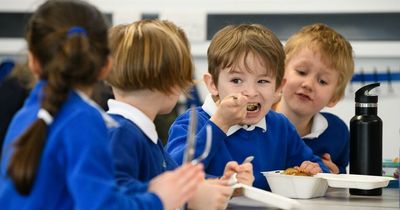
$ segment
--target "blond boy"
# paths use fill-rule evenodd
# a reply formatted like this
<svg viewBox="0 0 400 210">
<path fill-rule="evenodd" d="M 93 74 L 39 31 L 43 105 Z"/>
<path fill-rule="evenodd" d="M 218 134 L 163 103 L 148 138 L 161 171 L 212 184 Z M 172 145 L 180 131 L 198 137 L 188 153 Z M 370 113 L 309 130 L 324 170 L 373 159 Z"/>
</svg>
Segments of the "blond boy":
<svg viewBox="0 0 400 210">
<path fill-rule="evenodd" d="M 344 122 L 335 115 L 320 111 L 326 107 L 333 107 L 344 95 L 345 88 L 352 76 L 354 69 L 354 64 L 351 45 L 345 38 L 333 29 L 323 24 L 313 24 L 304 27 L 288 39 L 288 41 L 285 46 L 286 59 L 285 78 L 286 82 L 282 91 L 282 97 L 276 107 L 276 111 L 284 114 L 295 126 L 298 132 L 308 146 L 313 150 L 314 154 L 321 157 L 332 173 L 346 173 L 346 168 L 349 158 L 349 133 L 348 128 Z"/>
</svg>

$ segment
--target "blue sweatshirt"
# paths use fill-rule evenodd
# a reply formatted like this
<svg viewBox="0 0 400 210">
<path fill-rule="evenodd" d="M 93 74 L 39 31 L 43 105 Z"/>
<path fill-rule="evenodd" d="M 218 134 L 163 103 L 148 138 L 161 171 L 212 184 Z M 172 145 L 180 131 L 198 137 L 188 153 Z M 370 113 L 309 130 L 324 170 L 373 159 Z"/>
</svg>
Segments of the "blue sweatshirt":
<svg viewBox="0 0 400 210">
<path fill-rule="evenodd" d="M 345 174 L 346 170 L 349 160 L 349 131 L 347 125 L 339 118 L 333 114 L 321 112 L 322 117 L 325 118 L 325 122 L 321 122 L 320 120 L 314 120 L 312 125 L 316 127 L 314 124 L 318 123 L 325 124 L 324 129 L 319 132 L 315 135 L 310 137 L 303 137 L 304 142 L 312 149 L 315 155 L 321 156 L 325 153 L 329 153 L 333 162 L 337 165 L 339 169 L 339 173 Z"/>
<path fill-rule="evenodd" d="M 6 174 L 9 161 L 13 150 L 12 145 L 17 137 L 23 133 L 26 129 L 30 125 L 36 120 L 42 97 L 42 88 L 45 82 L 40 81 L 32 91 L 21 110 L 17 113 L 9 127 L 5 140 L 1 165 L 0 184 L 0 209 L 15 210 L 43 210 L 82 209 L 86 210 L 95 209 L 163 209 L 161 201 L 154 193 L 145 192 L 148 186 L 139 183 L 123 188 L 119 188 L 115 185 L 111 154 L 108 144 L 106 122 L 114 122 L 104 120 L 106 115 L 93 106 L 92 102 L 83 95 L 71 90 L 66 101 L 63 105 L 52 124 L 48 128 L 47 138 L 31 193 L 27 196 L 23 196 L 17 192 L 12 181 Z"/>
<path fill-rule="evenodd" d="M 267 171 L 280 170 L 299 165 L 306 160 L 319 163 L 324 172 L 328 172 L 328 170 L 319 157 L 314 155 L 312 151 L 299 136 L 294 126 L 282 115 L 271 111 L 261 120 L 266 122 L 266 130 L 257 126 L 250 129 L 241 128 L 232 133 L 228 136 L 210 120 L 210 115 L 201 107 L 197 107 L 196 111 L 198 114 L 198 123 L 196 141 L 196 148 L 195 157 L 199 156 L 203 151 L 205 146 L 206 132 L 206 125 L 211 125 L 212 129 L 212 146 L 209 156 L 203 161 L 206 173 L 215 176 L 222 176 L 226 163 L 230 161 L 236 161 L 240 163 L 248 156 L 254 156 L 253 165 L 253 170 L 255 178 L 253 185 L 258 188 L 269 190 L 270 189 L 265 177 L 260 172 Z M 181 164 L 185 146 L 190 114 L 189 110 L 177 118 L 170 128 L 169 138 L 166 149 L 177 162 Z M 259 123 L 264 125 L 264 122 Z"/>
</svg>

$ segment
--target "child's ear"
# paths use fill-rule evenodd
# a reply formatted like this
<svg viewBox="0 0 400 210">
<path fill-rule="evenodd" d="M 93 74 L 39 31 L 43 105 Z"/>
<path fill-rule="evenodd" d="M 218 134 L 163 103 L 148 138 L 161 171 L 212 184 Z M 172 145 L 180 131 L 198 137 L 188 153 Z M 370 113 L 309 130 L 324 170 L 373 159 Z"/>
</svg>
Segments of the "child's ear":
<svg viewBox="0 0 400 210">
<path fill-rule="evenodd" d="M 276 103 L 280 101 L 282 94 L 282 90 L 286 82 L 286 80 L 287 79 L 283 78 L 281 84 L 280 83 L 279 87 L 276 88 L 274 95 L 274 103 Z"/>
<path fill-rule="evenodd" d="M 35 75 L 40 75 L 41 71 L 41 66 L 37 58 L 33 55 L 31 51 L 29 51 L 28 54 L 28 66 L 31 72 Z"/>
<path fill-rule="evenodd" d="M 212 94 L 210 95 L 217 96 L 219 94 L 218 90 L 211 75 L 212 74 L 206 73 L 203 75 L 203 79 L 209 92 Z"/>
<path fill-rule="evenodd" d="M 110 72 L 112 68 L 113 62 L 112 58 L 110 57 L 108 57 L 106 62 L 100 71 L 98 76 L 98 80 L 102 80 L 105 79 Z"/>
<path fill-rule="evenodd" d="M 333 107 L 340 101 L 343 96 L 337 97 L 333 96 L 329 103 L 325 106 L 328 107 L 330 108 Z"/>
</svg>

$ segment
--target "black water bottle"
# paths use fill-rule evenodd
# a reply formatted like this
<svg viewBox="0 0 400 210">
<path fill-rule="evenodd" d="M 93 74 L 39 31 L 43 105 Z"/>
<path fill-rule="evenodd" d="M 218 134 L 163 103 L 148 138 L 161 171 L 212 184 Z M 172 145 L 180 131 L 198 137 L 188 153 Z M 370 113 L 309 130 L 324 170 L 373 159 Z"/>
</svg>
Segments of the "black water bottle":
<svg viewBox="0 0 400 210">
<path fill-rule="evenodd" d="M 355 115 L 350 122 L 350 174 L 373 175 L 378 176 L 382 176 L 382 120 L 377 115 L 377 109 L 378 95 L 370 95 L 370 90 L 380 85 L 380 83 L 374 83 L 365 86 L 356 91 L 355 96 Z M 376 189 L 368 190 L 354 189 L 350 189 L 350 194 L 355 195 L 382 195 L 382 188 L 378 188 Z"/>
</svg>

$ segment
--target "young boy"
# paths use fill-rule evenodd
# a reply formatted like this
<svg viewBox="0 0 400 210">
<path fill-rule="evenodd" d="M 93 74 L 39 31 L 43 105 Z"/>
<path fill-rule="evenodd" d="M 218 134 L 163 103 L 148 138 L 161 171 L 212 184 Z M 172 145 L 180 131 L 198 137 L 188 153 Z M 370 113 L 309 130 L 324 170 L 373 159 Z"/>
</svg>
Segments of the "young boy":
<svg viewBox="0 0 400 210">
<path fill-rule="evenodd" d="M 349 133 L 348 128 L 344 122 L 336 116 L 330 113 L 320 112 L 324 107 L 333 107 L 344 96 L 344 92 L 347 84 L 351 78 L 354 70 L 354 64 L 351 45 L 344 37 L 331 28 L 323 24 L 312 24 L 304 27 L 290 38 L 285 46 L 286 60 L 285 78 L 286 82 L 283 88 L 282 97 L 276 107 L 276 111 L 284 114 L 295 126 L 298 132 L 308 146 L 313 150 L 314 154 L 321 157 L 332 173 L 346 173 L 346 168 L 349 158 Z"/>
<path fill-rule="evenodd" d="M 147 182 L 162 173 L 175 169 L 178 165 L 165 151 L 155 129 L 154 120 L 156 115 L 169 113 L 176 104 L 181 93 L 186 91 L 192 83 L 193 65 L 191 58 L 189 46 L 186 36 L 182 30 L 170 22 L 157 20 L 144 20 L 125 25 L 120 25 L 111 29 L 110 36 L 112 55 L 114 59 L 114 66 L 107 80 L 111 84 L 116 100 L 108 100 L 109 114 L 118 122 L 120 126 L 111 130 L 109 135 L 114 163 L 116 170 L 116 178 L 119 185 L 128 186 L 136 181 Z M 226 180 L 208 180 L 201 183 L 193 198 L 189 202 L 189 208 L 194 209 L 224 209 L 233 191 Z"/>
<path fill-rule="evenodd" d="M 208 73 L 204 75 L 204 80 L 211 95 L 207 97 L 202 107 L 195 109 L 198 113 L 197 144 L 196 157 L 203 150 L 205 142 L 205 125 L 212 125 L 213 142 L 210 154 L 204 163 L 206 173 L 216 176 L 221 176 L 226 163 L 231 160 L 242 162 L 247 156 L 254 156 L 253 165 L 255 179 L 254 186 L 263 189 L 269 189 L 267 182 L 260 172 L 265 171 L 280 170 L 299 165 L 302 171 L 313 174 L 328 170 L 319 157 L 313 155 L 312 151 L 303 142 L 290 122 L 282 115 L 269 110 L 279 93 L 284 71 L 284 63 L 285 55 L 281 43 L 269 29 L 257 24 L 248 25 L 227 26 L 215 34 L 208 49 Z M 181 162 L 187 133 L 190 110 L 176 119 L 170 130 L 167 150 L 176 161 Z"/>
</svg>

